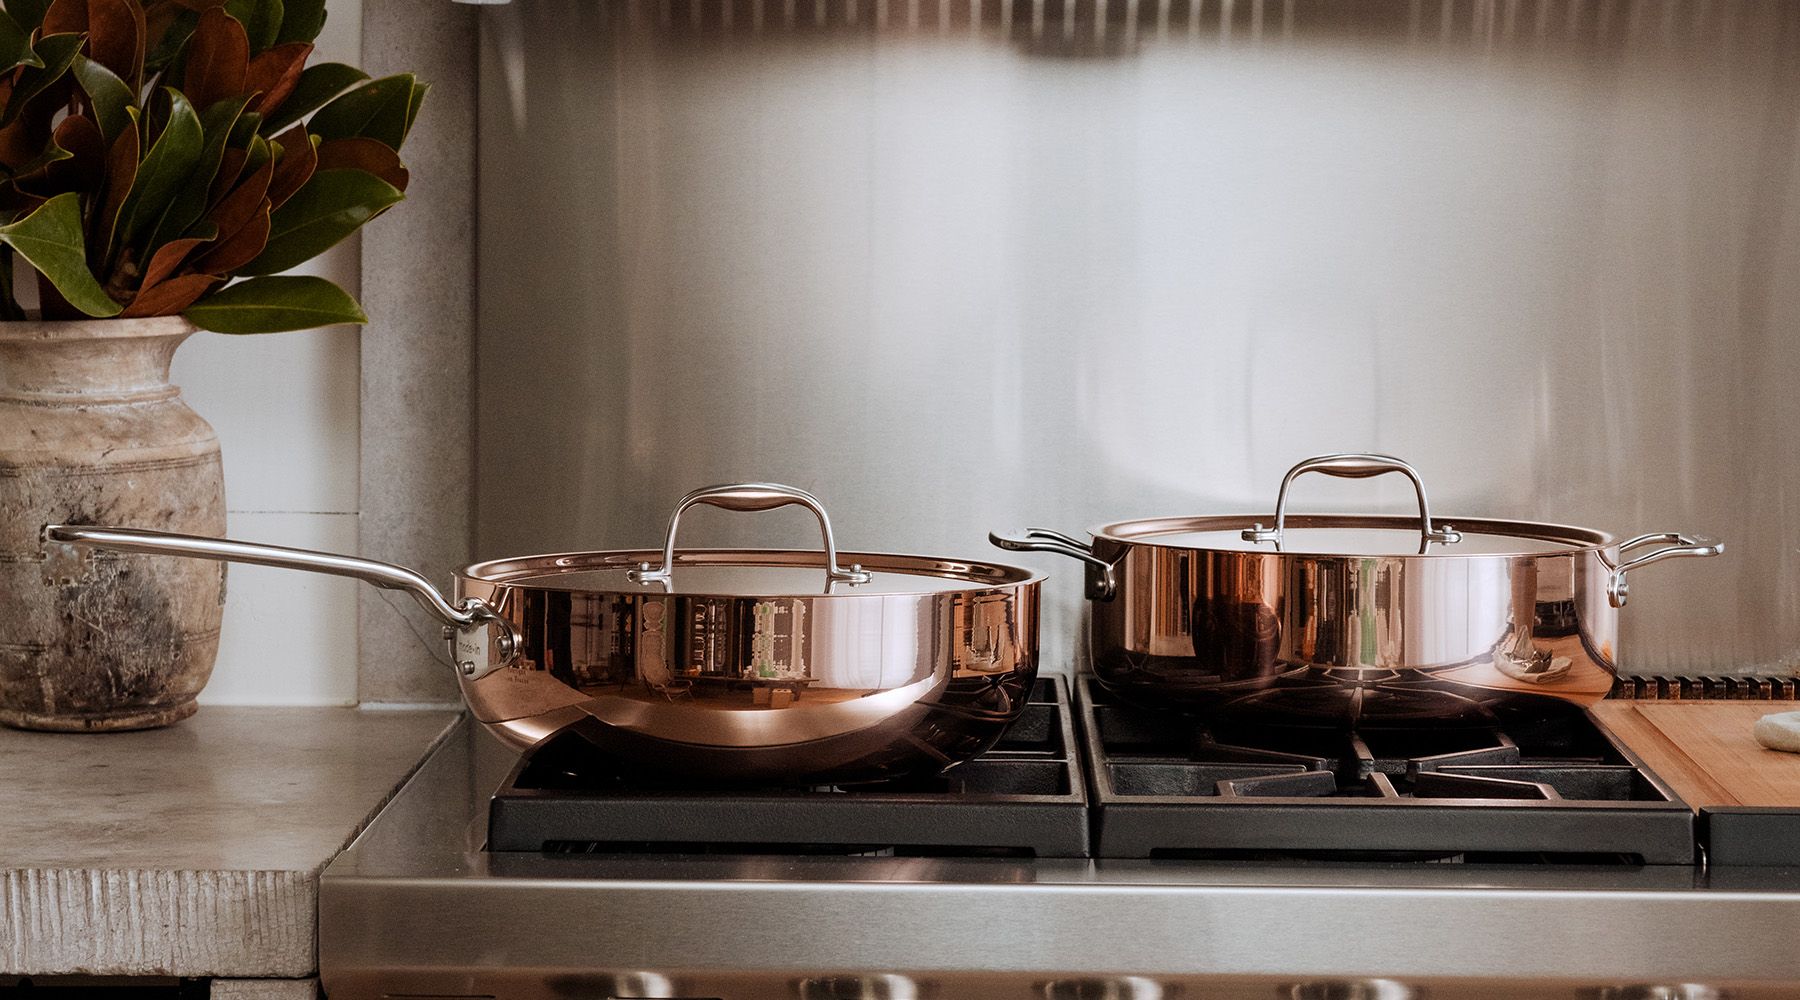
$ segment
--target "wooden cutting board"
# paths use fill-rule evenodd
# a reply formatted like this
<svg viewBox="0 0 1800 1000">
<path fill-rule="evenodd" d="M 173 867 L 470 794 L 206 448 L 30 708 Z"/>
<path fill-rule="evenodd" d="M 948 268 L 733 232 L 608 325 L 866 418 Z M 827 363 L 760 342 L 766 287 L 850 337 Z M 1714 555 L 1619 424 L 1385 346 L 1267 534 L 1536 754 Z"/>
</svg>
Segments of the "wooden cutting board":
<svg viewBox="0 0 1800 1000">
<path fill-rule="evenodd" d="M 1800 702 L 1639 702 L 1625 700 L 1603 702 L 1592 709 L 1593 716 L 1632 750 L 1690 806 L 1769 806 L 1800 807 L 1800 755 L 1770 750 L 1757 743 L 1751 732 L 1756 720 L 1767 714 L 1800 710 Z"/>
</svg>

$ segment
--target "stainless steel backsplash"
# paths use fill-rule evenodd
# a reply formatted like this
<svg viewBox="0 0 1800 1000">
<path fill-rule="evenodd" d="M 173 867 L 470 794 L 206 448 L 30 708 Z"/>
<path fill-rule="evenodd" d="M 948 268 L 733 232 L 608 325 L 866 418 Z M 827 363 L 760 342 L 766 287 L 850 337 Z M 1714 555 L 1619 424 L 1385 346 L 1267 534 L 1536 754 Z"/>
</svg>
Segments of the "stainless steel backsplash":
<svg viewBox="0 0 1800 1000">
<path fill-rule="evenodd" d="M 792 481 L 824 499 L 843 546 L 999 558 L 984 532 L 1029 523 L 1074 530 L 1131 515 L 1269 511 L 1282 471 L 1310 453 L 1374 449 L 1404 456 L 1424 473 L 1437 511 L 1581 523 L 1624 535 L 1679 529 L 1724 537 L 1725 558 L 1660 564 L 1636 577 L 1620 640 L 1627 673 L 1793 673 L 1800 661 L 1800 4 L 1627 0 L 1356 3 L 1156 0 L 769 0 L 525 0 L 482 14 L 478 543 L 483 557 L 565 548 L 654 546 L 673 501 L 689 487 L 732 479 Z M 738 516 L 712 511 L 684 520 L 687 543 L 811 545 L 817 530 L 801 512 Z M 1050 665 L 1075 663 L 1081 615 L 1080 576 L 1071 562 L 1020 557 L 1050 572 L 1043 644 Z M 1412 501 L 1403 483 L 1300 482 L 1295 509 L 1403 509 Z"/>
</svg>

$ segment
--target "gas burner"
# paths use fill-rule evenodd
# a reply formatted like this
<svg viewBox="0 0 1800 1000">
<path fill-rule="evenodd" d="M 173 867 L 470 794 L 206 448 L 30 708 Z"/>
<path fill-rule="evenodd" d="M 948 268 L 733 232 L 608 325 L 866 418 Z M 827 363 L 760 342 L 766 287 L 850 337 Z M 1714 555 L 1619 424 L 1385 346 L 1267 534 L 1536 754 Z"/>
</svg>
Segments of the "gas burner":
<svg viewBox="0 0 1800 1000">
<path fill-rule="evenodd" d="M 546 746 L 516 767 L 489 803 L 488 850 L 568 855 L 762 854 L 766 855 L 1083 857 L 1089 849 L 1086 784 L 1078 762 L 1071 699 L 1063 678 L 1039 679 L 1024 712 L 990 751 L 943 774 L 905 777 L 858 785 L 765 788 L 662 780 L 598 754 L 583 742 L 574 748 Z"/>
<path fill-rule="evenodd" d="M 1281 727 L 1322 726 L 1350 729 L 1387 728 L 1491 728 L 1498 724 L 1494 709 L 1469 695 L 1464 688 L 1451 690 L 1422 671 L 1367 668 L 1309 667 L 1280 676 L 1261 690 L 1231 698 L 1219 704 L 1214 715 L 1238 717 L 1248 723 Z"/>
<path fill-rule="evenodd" d="M 1397 725 L 1279 724 L 1280 717 L 1234 711 L 1202 727 L 1191 718 L 1134 707 L 1114 700 L 1089 677 L 1080 677 L 1077 685 L 1098 814 L 1096 855 L 1103 857 L 1286 857 L 1368 860 L 1552 860 L 1600 863 L 1690 864 L 1693 857 L 1693 818 L 1689 809 L 1583 713 L 1570 711 L 1547 717 L 1470 716 L 1470 725 L 1442 728 Z"/>
</svg>

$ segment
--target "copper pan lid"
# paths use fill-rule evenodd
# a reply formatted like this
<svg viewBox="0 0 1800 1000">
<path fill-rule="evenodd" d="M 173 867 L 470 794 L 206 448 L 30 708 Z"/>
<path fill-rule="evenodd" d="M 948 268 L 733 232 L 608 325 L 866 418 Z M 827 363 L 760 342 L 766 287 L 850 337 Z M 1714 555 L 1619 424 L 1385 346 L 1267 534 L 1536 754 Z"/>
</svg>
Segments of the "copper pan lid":
<svg viewBox="0 0 1800 1000">
<path fill-rule="evenodd" d="M 1431 557 L 1540 555 L 1610 546 L 1615 538 L 1604 532 L 1564 525 L 1474 518 L 1456 518 L 1432 521 L 1435 538 L 1427 535 L 1419 517 L 1344 514 L 1288 515 L 1278 536 L 1263 526 L 1275 520 L 1269 514 L 1138 519 L 1093 528 L 1093 536 L 1117 542 L 1233 552 L 1333 556 L 1422 556 Z"/>
<path fill-rule="evenodd" d="M 1273 515 L 1229 515 L 1141 519 L 1106 525 L 1093 530 L 1094 537 L 1129 544 L 1145 543 L 1171 547 L 1231 552 L 1356 557 L 1484 557 L 1537 556 L 1605 547 L 1615 544 L 1614 537 L 1602 531 L 1564 525 L 1477 518 L 1433 519 L 1422 478 L 1411 465 L 1390 455 L 1354 453 L 1314 457 L 1296 464 L 1283 477 Z M 1289 488 L 1298 476 L 1313 472 L 1348 478 L 1366 478 L 1388 473 L 1403 473 L 1414 486 L 1418 503 L 1417 516 L 1337 514 L 1288 515 Z"/>
<path fill-rule="evenodd" d="M 677 549 L 668 579 L 645 578 L 641 566 L 658 564 L 663 553 L 653 550 L 561 553 L 485 562 L 468 567 L 463 575 L 484 581 L 553 590 L 669 594 L 688 596 L 749 597 L 879 596 L 957 593 L 1038 581 L 1042 576 L 1018 567 L 940 557 L 877 553 L 837 553 L 868 576 L 863 582 L 829 578 L 825 554 L 820 551 L 763 549 Z"/>
<path fill-rule="evenodd" d="M 729 597 L 918 596 L 1000 588 L 1039 581 L 1040 575 L 1009 565 L 930 556 L 838 551 L 826 511 L 815 497 L 803 490 L 767 482 L 704 487 L 684 495 L 668 521 L 663 549 L 548 554 L 478 563 L 462 571 L 465 577 L 513 586 L 572 591 Z M 823 550 L 751 549 L 676 549 L 675 544 L 682 512 L 699 503 L 736 511 L 762 511 L 789 505 L 805 506 L 818 518 Z"/>
</svg>

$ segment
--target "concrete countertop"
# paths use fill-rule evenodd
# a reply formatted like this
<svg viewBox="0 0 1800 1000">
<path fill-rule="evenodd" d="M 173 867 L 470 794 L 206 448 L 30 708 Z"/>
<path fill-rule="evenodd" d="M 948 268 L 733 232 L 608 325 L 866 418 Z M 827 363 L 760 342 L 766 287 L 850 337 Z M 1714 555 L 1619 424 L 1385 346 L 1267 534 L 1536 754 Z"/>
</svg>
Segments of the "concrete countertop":
<svg viewBox="0 0 1800 1000">
<path fill-rule="evenodd" d="M 194 717 L 169 728 L 135 733 L 66 735 L 0 730 L 0 975 L 74 974 L 245 977 L 308 977 L 316 970 L 318 874 L 370 821 L 459 716 L 449 710 L 205 707 Z"/>
</svg>

